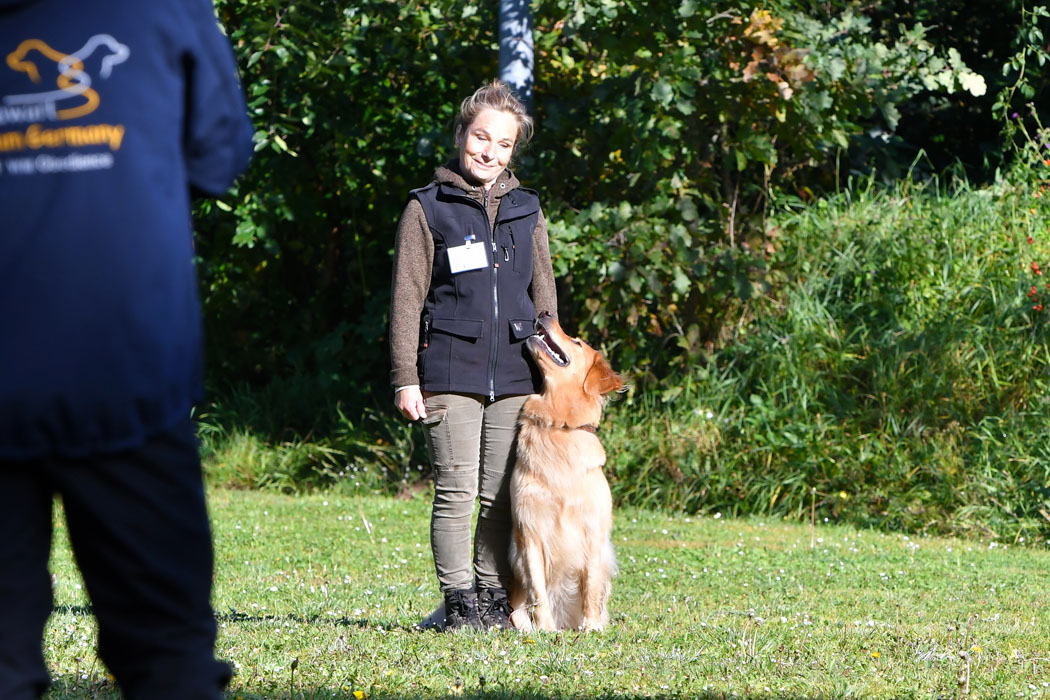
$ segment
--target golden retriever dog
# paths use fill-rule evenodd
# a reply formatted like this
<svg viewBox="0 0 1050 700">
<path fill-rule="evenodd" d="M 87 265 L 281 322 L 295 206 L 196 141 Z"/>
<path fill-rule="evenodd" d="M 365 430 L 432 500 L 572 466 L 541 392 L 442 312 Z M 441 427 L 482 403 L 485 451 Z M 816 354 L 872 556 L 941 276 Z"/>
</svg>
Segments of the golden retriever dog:
<svg viewBox="0 0 1050 700">
<path fill-rule="evenodd" d="M 528 397 L 519 416 L 516 461 L 510 483 L 513 532 L 510 554 L 516 581 L 510 590 L 511 620 L 514 627 L 527 630 L 602 630 L 608 621 L 608 601 L 616 565 L 611 539 L 612 497 L 603 469 L 607 457 L 597 433 L 606 394 L 623 389 L 624 383 L 600 353 L 578 339 L 567 336 L 554 316 L 544 313 L 536 321 L 536 334 L 525 342 L 543 377 L 542 393 Z"/>
</svg>

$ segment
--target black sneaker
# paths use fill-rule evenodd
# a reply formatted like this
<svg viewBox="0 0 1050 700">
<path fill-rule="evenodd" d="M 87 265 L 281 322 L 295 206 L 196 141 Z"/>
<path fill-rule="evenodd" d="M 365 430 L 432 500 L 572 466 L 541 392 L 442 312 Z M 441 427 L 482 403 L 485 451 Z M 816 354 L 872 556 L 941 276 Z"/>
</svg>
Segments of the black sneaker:
<svg viewBox="0 0 1050 700">
<path fill-rule="evenodd" d="M 478 611 L 481 623 L 487 629 L 510 629 L 509 617 L 511 612 L 506 589 L 497 587 L 492 588 L 482 588 L 478 590 L 477 603 Z"/>
<path fill-rule="evenodd" d="M 449 591 L 444 594 L 445 600 L 445 631 L 467 628 L 468 629 L 482 629 L 482 625 L 478 611 L 477 600 L 474 593 L 468 589 Z"/>
</svg>

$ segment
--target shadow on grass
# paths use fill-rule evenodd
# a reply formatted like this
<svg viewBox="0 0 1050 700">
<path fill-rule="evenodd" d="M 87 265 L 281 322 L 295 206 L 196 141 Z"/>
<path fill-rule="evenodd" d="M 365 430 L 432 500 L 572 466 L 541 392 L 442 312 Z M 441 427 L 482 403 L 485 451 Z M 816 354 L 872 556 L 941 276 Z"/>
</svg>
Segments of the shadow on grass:
<svg viewBox="0 0 1050 700">
<path fill-rule="evenodd" d="M 435 632 L 434 628 L 423 627 L 420 623 L 409 625 L 377 622 L 364 618 L 352 619 L 346 616 L 336 617 L 322 614 L 300 615 L 292 613 L 263 615 L 247 613 L 232 609 L 215 613 L 216 623 L 260 623 L 293 622 L 298 624 L 325 625 L 336 627 L 354 627 L 362 629 L 381 629 L 387 632 L 397 631 L 414 632 Z M 89 605 L 72 605 L 65 604 L 53 606 L 52 615 L 71 615 L 77 617 L 94 617 L 93 607 Z"/>
<path fill-rule="evenodd" d="M 92 606 L 88 605 L 73 605 L 64 604 L 52 606 L 52 615 L 92 616 L 94 615 Z"/>
<path fill-rule="evenodd" d="M 275 683 L 271 690 L 264 692 L 245 691 L 236 689 L 226 691 L 224 697 L 241 700 L 361 700 L 429 700 L 454 697 L 464 700 L 644 700 L 681 700 L 685 697 L 695 700 L 829 700 L 835 696 L 824 695 L 773 694 L 762 692 L 752 694 L 712 692 L 690 693 L 686 695 L 672 693 L 662 694 L 651 694 L 608 692 L 597 692 L 590 695 L 568 691 L 537 692 L 526 689 L 450 689 L 446 692 L 412 693 L 383 692 L 373 693 L 368 691 L 298 686 L 293 677 L 291 687 Z M 45 697 L 49 700 L 83 700 L 87 698 L 105 700 L 122 698 L 115 684 L 107 678 L 93 677 L 86 680 L 73 674 L 54 678 L 50 691 Z M 902 700 L 918 696 L 904 696 Z"/>
<path fill-rule="evenodd" d="M 435 630 L 426 628 L 417 623 L 411 625 L 376 622 L 366 618 L 352 619 L 344 616 L 340 617 L 318 614 L 304 616 L 295 614 L 265 615 L 243 613 L 236 610 L 229 610 L 215 614 L 217 622 L 244 623 L 271 623 L 286 621 L 302 624 L 321 625 L 327 625 L 339 627 L 355 627 L 363 629 L 379 629 L 389 632 L 395 631 L 414 632 L 431 632 Z"/>
<path fill-rule="evenodd" d="M 687 698 L 691 700 L 830 700 L 837 696 L 823 695 L 770 694 L 759 692 L 752 694 L 707 692 L 682 694 L 603 693 L 587 694 L 571 692 L 538 693 L 516 690 L 473 691 L 467 690 L 412 694 L 386 693 L 364 694 L 365 700 L 432 700 L 436 698 L 458 698 L 462 700 L 680 700 Z M 236 693 L 235 697 L 245 700 L 272 700 L 279 698 L 290 700 L 356 700 L 357 696 L 351 691 L 334 692 L 327 688 L 313 689 L 301 689 L 296 688 L 290 696 L 286 690 L 268 694 Z M 919 696 L 905 696 L 900 700 L 910 700 Z"/>
<path fill-rule="evenodd" d="M 434 698 L 460 698 L 464 700 L 565 700 L 570 699 L 605 700 L 666 700 L 688 698 L 698 700 L 828 700 L 838 696 L 823 694 L 773 693 L 762 691 L 752 693 L 707 691 L 680 693 L 630 693 L 612 690 L 587 693 L 549 689 L 545 691 L 521 687 L 510 689 L 486 686 L 484 677 L 471 677 L 463 684 L 439 691 L 415 692 L 376 691 L 344 685 L 307 687 L 299 683 L 297 675 L 292 671 L 284 681 L 270 680 L 265 690 L 239 688 L 240 682 L 253 683 L 259 679 L 234 676 L 231 689 L 224 694 L 224 698 L 242 700 L 430 700 Z M 96 663 L 74 673 L 54 677 L 46 700 L 115 700 L 121 697 L 114 681 Z M 283 621 L 357 628 L 410 631 L 437 634 L 442 633 L 413 626 L 376 623 L 366 619 L 339 618 L 321 615 L 258 615 L 229 610 L 216 615 L 217 622 L 271 624 Z M 61 605 L 54 608 L 54 613 L 81 616 L 93 616 L 92 607 L 83 605 Z M 903 695 L 900 700 L 919 697 L 915 695 Z"/>
</svg>

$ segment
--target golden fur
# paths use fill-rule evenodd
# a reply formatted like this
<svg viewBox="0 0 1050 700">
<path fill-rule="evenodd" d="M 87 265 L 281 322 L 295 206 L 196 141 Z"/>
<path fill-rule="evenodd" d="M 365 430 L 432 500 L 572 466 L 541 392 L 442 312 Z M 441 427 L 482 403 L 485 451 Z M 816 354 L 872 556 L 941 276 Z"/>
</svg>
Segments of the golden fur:
<svg viewBox="0 0 1050 700">
<path fill-rule="evenodd" d="M 537 322 L 537 334 L 526 343 L 544 378 L 543 392 L 527 399 L 520 414 L 516 461 L 510 482 L 513 531 L 511 558 L 516 581 L 510 592 L 513 626 L 522 629 L 558 630 L 600 630 L 607 624 L 611 579 L 617 568 L 611 541 L 612 497 L 603 470 L 607 455 L 596 433 L 606 394 L 623 388 L 623 382 L 597 350 L 565 334 L 555 318 L 544 313 Z"/>
</svg>

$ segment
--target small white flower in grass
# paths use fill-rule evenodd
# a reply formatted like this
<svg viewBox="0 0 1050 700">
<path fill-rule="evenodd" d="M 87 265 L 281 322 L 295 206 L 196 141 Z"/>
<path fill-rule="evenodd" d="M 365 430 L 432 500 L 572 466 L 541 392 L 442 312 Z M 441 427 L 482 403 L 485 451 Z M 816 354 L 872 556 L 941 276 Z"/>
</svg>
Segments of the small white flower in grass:
<svg viewBox="0 0 1050 700">
<path fill-rule="evenodd" d="M 721 512 L 716 512 L 714 516 L 713 515 L 714 519 L 720 519 L 722 516 Z"/>
</svg>

